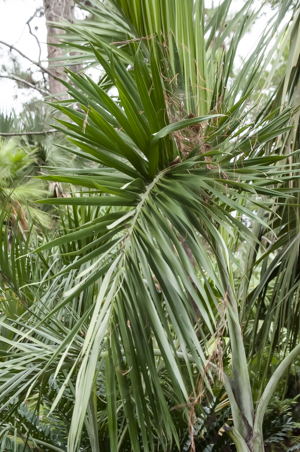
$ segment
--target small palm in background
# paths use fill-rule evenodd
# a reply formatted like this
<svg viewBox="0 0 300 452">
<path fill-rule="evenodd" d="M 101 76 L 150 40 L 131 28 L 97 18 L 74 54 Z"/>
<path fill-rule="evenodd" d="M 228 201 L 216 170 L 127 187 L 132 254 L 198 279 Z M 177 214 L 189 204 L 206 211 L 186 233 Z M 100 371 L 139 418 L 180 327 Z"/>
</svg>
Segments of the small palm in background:
<svg viewBox="0 0 300 452">
<path fill-rule="evenodd" d="M 19 142 L 15 138 L 9 139 L 0 139 L 0 200 L 1 210 L 6 209 L 9 214 L 9 219 L 11 232 L 17 223 L 24 233 L 27 233 L 31 222 L 36 222 L 43 226 L 50 227 L 50 222 L 49 217 L 36 206 L 35 201 L 46 195 L 45 184 L 40 181 L 33 178 L 36 173 L 37 161 L 36 150 Z"/>
</svg>

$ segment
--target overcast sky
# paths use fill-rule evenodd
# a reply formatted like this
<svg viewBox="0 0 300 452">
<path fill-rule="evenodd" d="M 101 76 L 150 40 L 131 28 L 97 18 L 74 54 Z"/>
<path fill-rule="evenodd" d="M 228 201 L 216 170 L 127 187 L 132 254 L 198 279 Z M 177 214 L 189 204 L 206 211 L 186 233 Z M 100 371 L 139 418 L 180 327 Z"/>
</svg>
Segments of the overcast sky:
<svg viewBox="0 0 300 452">
<path fill-rule="evenodd" d="M 26 23 L 35 12 L 39 8 L 43 6 L 43 0 L 0 0 L 0 40 L 13 45 L 33 60 L 38 61 L 39 57 L 39 47 L 34 37 L 30 35 L 28 27 Z M 7 79 L 0 79 L 0 111 L 9 111 L 14 108 L 18 111 L 22 106 L 22 102 L 33 96 L 33 91 L 28 89 L 18 90 L 15 82 Z M 45 60 L 47 55 L 45 16 L 34 18 L 30 23 L 32 30 L 37 36 L 41 44 L 41 49 L 42 53 L 41 58 Z M 10 59 L 8 59 L 9 49 L 1 45 L 0 56 L 1 65 L 10 65 Z M 22 69 L 25 70 L 32 68 L 32 64 L 20 57 L 13 50 L 11 55 L 16 55 Z M 36 97 L 41 97 L 39 93 L 35 92 Z M 18 94 L 18 98 L 14 97 Z M 3 74 L 3 69 L 0 73 Z"/>
<path fill-rule="evenodd" d="M 38 61 L 39 57 L 39 47 L 34 37 L 30 35 L 28 27 L 26 23 L 38 8 L 42 8 L 43 0 L 0 0 L 0 40 L 8 43 L 16 47 L 33 60 Z M 22 107 L 22 103 L 34 96 L 41 97 L 38 92 L 26 89 L 17 89 L 16 82 L 9 80 L 0 78 L 0 111 L 4 111 L 8 112 L 14 108 L 16 111 L 20 111 Z M 270 14 L 270 8 L 265 8 L 266 14 L 261 17 L 243 40 L 239 47 L 239 52 L 241 56 L 246 55 L 253 47 L 263 29 Z M 39 40 L 41 48 L 41 59 L 45 62 L 47 54 L 46 39 L 46 28 L 44 15 L 41 17 L 36 17 L 30 22 L 32 30 Z M 1 65 L 9 66 L 9 49 L 0 45 L 0 57 Z M 23 70 L 35 70 L 34 66 L 30 63 L 17 55 L 12 50 L 12 54 L 16 56 Z M 233 0 L 233 11 L 237 11 L 246 2 L 243 0 Z M 257 0 L 256 3 L 261 4 L 261 0 Z M 0 73 L 4 74 L 1 68 Z"/>
</svg>

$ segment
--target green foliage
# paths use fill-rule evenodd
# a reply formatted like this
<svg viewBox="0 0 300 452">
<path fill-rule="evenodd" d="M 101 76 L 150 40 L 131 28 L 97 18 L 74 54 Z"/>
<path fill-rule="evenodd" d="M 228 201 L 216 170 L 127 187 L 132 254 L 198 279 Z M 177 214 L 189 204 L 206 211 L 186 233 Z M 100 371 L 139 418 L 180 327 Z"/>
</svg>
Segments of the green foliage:
<svg viewBox="0 0 300 452">
<path fill-rule="evenodd" d="M 297 421 L 299 420 L 298 397 L 295 399 L 286 399 L 281 401 L 275 398 L 270 404 L 266 413 L 264 424 L 264 436 L 266 444 L 279 444 L 283 445 L 287 438 L 291 437 L 293 432 L 298 429 L 300 425 Z"/>
<path fill-rule="evenodd" d="M 28 230 L 27 219 L 31 217 L 39 222 L 44 226 L 49 226 L 49 219 L 42 211 L 35 206 L 35 201 L 43 196 L 47 193 L 44 184 L 39 181 L 34 181 L 31 176 L 35 174 L 36 160 L 35 150 L 29 147 L 25 147 L 14 139 L 4 140 L 0 138 L 0 205 L 2 210 L 6 209 L 10 211 L 12 225 L 18 220 L 19 224 L 24 231 Z"/>
</svg>

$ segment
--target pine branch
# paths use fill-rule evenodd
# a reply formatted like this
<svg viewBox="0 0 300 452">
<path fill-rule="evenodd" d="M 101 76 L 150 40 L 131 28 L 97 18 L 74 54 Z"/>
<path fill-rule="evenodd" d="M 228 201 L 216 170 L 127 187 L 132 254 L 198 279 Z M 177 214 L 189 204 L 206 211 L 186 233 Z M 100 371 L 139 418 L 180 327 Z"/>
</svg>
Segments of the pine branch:
<svg viewBox="0 0 300 452">
<path fill-rule="evenodd" d="M 21 56 L 29 61 L 33 64 L 38 67 L 45 73 L 58 80 L 60 79 L 57 77 L 50 71 L 39 63 L 31 59 L 22 52 L 12 45 L 0 40 L 0 44 L 6 46 L 20 54 Z"/>
<path fill-rule="evenodd" d="M 29 31 L 29 32 L 35 39 L 39 48 L 39 61 L 38 59 L 39 63 L 41 59 L 41 48 L 40 43 L 37 37 L 32 31 L 30 23 L 36 16 L 36 14 L 42 10 L 43 10 L 43 7 L 39 7 L 41 8 L 37 8 L 33 15 L 27 20 L 26 24 L 28 25 Z"/>
<path fill-rule="evenodd" d="M 31 88 L 36 90 L 42 94 L 45 95 L 49 96 L 50 94 L 51 93 L 47 91 L 37 87 L 29 82 L 21 78 L 15 76 L 1 75 L 0 74 L 0 78 L 4 78 L 13 80 L 19 83 L 22 83 L 27 86 Z"/>
<path fill-rule="evenodd" d="M 49 133 L 55 133 L 58 131 L 54 129 L 51 129 L 47 131 L 33 132 L 20 132 L 4 133 L 0 133 L 0 136 L 6 137 L 21 136 L 39 135 L 46 135 Z"/>
</svg>

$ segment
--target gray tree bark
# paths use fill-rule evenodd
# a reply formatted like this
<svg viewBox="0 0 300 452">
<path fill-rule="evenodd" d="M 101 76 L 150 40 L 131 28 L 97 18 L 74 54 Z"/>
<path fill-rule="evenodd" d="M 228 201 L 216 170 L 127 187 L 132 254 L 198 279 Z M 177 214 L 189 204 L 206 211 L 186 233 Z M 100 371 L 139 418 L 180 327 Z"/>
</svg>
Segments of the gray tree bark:
<svg viewBox="0 0 300 452">
<path fill-rule="evenodd" d="M 59 22 L 63 19 L 72 23 L 74 20 L 74 0 L 44 0 L 44 11 L 46 20 L 47 28 L 48 58 L 49 62 L 48 67 L 52 74 L 56 77 L 66 80 L 66 76 L 61 67 L 55 67 L 57 63 L 50 60 L 54 58 L 58 58 L 63 56 L 63 50 L 53 45 L 59 43 L 62 32 L 60 29 L 52 27 L 49 22 Z M 51 94 L 55 95 L 66 91 L 66 87 L 61 83 L 56 78 L 49 76 L 49 89 Z M 68 98 L 65 94 L 64 96 L 60 96 L 60 99 Z"/>
</svg>

